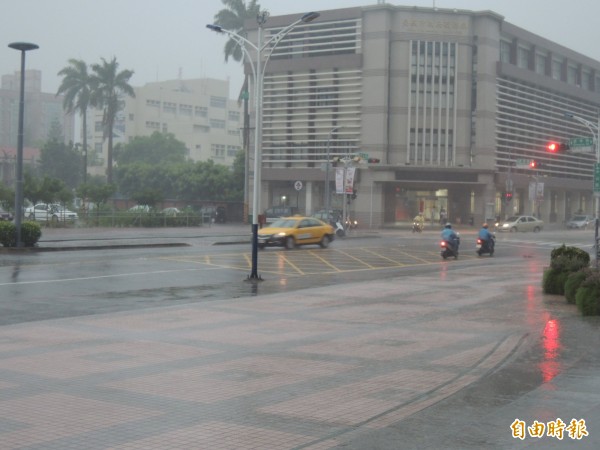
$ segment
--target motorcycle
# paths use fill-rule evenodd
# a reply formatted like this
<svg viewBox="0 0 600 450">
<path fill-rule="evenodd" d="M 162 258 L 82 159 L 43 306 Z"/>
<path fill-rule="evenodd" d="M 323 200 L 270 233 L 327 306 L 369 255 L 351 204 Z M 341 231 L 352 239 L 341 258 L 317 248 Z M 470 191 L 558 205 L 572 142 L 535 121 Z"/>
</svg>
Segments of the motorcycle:
<svg viewBox="0 0 600 450">
<path fill-rule="evenodd" d="M 338 219 L 335 221 L 334 228 L 336 236 L 341 237 L 345 236 L 346 232 L 346 231 L 342 223 L 341 219 Z"/>
<path fill-rule="evenodd" d="M 455 249 L 447 240 L 442 240 L 440 243 L 440 252 L 442 259 L 446 259 L 450 257 L 454 257 L 454 260 L 458 258 L 459 251 L 458 251 L 460 243 L 460 238 L 461 237 L 457 236 L 456 245 Z"/>
<path fill-rule="evenodd" d="M 421 233 L 422 232 L 424 227 L 423 223 L 418 222 L 414 221 L 413 224 L 412 232 L 414 233 L 415 232 Z"/>
<path fill-rule="evenodd" d="M 495 237 L 493 234 L 489 241 L 485 241 L 480 238 L 477 238 L 476 249 L 477 255 L 481 256 L 484 254 L 488 254 L 493 257 L 495 246 Z"/>
<path fill-rule="evenodd" d="M 358 224 L 358 221 L 355 219 L 346 218 L 346 229 L 353 229 L 357 228 Z"/>
</svg>

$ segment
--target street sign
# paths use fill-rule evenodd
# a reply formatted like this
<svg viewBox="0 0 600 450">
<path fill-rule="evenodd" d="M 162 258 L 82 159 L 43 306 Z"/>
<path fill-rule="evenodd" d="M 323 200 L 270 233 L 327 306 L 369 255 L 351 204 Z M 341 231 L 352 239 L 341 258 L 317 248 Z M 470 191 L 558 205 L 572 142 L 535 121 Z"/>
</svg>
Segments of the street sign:
<svg viewBox="0 0 600 450">
<path fill-rule="evenodd" d="M 369 158 L 369 154 L 367 153 L 356 153 L 356 156 L 358 156 L 362 159 L 364 160 L 368 160 Z"/>
<path fill-rule="evenodd" d="M 600 163 L 596 162 L 594 165 L 594 193 L 600 193 Z"/>
<path fill-rule="evenodd" d="M 573 138 L 569 139 L 568 144 L 569 142 L 569 147 L 573 148 L 574 147 L 589 147 L 593 146 L 593 138 L 591 137 L 575 137 L 577 138 Z"/>
<path fill-rule="evenodd" d="M 294 188 L 298 191 L 300 191 L 302 189 L 303 185 L 302 181 L 296 181 L 294 184 Z"/>
<path fill-rule="evenodd" d="M 529 159 L 517 159 L 516 162 L 516 168 L 529 168 L 531 160 Z"/>
</svg>

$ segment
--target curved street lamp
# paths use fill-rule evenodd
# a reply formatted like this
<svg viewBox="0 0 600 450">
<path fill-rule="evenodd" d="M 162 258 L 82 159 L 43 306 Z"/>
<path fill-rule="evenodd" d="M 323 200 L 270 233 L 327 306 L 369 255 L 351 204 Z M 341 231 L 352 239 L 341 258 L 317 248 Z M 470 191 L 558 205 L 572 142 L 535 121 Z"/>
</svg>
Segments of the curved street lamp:
<svg viewBox="0 0 600 450">
<path fill-rule="evenodd" d="M 21 228 L 23 211 L 23 137 L 24 133 L 23 129 L 24 115 L 24 94 L 25 72 L 25 55 L 26 51 L 38 49 L 38 45 L 32 43 L 22 42 L 9 43 L 8 47 L 17 50 L 21 52 L 20 90 L 19 116 L 18 125 L 17 160 L 15 182 L 15 223 L 17 236 L 16 237 L 16 247 L 23 247 Z"/>
<path fill-rule="evenodd" d="M 207 24 L 206 27 L 213 31 L 229 35 L 240 47 L 251 67 L 254 82 L 255 122 L 255 148 L 254 171 L 252 225 L 252 268 L 248 280 L 260 280 L 261 278 L 258 274 L 258 213 L 260 206 L 260 192 L 262 157 L 261 145 L 262 135 L 262 97 L 265 69 L 267 63 L 277 44 L 296 26 L 303 23 L 308 23 L 319 17 L 320 13 L 310 12 L 305 14 L 299 19 L 281 30 L 266 42 L 262 44 L 262 27 L 266 19 L 266 14 L 258 14 L 258 33 L 256 45 L 245 38 L 232 31 L 215 24 Z M 256 55 L 254 60 L 246 47 L 253 49 Z M 266 57 L 263 63 L 263 53 Z"/>
<path fill-rule="evenodd" d="M 599 140 L 600 126 L 600 110 L 598 116 L 598 123 L 596 124 L 585 119 L 572 113 L 568 112 L 564 113 L 565 117 L 572 119 L 586 126 L 592 135 L 594 146 L 594 150 L 596 158 L 596 168 L 600 165 L 600 144 Z M 596 193 L 593 188 L 593 194 L 595 197 L 595 217 L 598 218 L 600 210 L 600 193 Z"/>
</svg>

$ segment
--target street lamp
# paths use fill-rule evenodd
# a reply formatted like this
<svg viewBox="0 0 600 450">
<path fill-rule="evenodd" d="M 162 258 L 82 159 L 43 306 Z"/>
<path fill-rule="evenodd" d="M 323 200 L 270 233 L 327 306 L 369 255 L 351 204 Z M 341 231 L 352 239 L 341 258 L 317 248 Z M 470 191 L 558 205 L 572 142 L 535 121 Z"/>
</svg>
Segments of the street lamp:
<svg viewBox="0 0 600 450">
<path fill-rule="evenodd" d="M 24 133 L 23 129 L 24 115 L 24 94 L 25 72 L 25 55 L 26 51 L 38 49 L 38 45 L 32 43 L 20 42 L 9 43 L 8 47 L 17 50 L 21 51 L 20 95 L 18 128 L 17 161 L 15 183 L 15 208 L 16 242 L 16 247 L 22 247 L 23 243 L 21 237 L 21 229 L 23 209 L 23 137 Z"/>
<path fill-rule="evenodd" d="M 586 126 L 592 135 L 594 147 L 594 151 L 596 156 L 596 166 L 600 165 L 600 144 L 599 140 L 600 120 L 600 111 L 598 114 L 598 123 L 596 124 L 585 119 L 581 117 L 569 112 L 565 112 L 564 116 L 574 120 Z M 600 195 L 592 190 L 595 197 L 595 216 L 597 220 L 599 218 L 600 204 Z"/>
<path fill-rule="evenodd" d="M 252 269 L 248 280 L 260 280 L 257 269 L 258 261 L 258 213 L 260 206 L 260 196 L 261 173 L 262 153 L 261 149 L 262 131 L 262 94 L 265 70 L 266 65 L 273 51 L 279 42 L 296 26 L 303 23 L 308 23 L 319 17 L 320 13 L 310 12 L 305 14 L 299 19 L 284 28 L 262 44 L 262 28 L 268 16 L 264 13 L 257 15 L 258 25 L 258 33 L 256 45 L 233 31 L 221 27 L 215 24 L 207 24 L 206 27 L 213 31 L 229 35 L 240 47 L 251 67 L 254 82 L 255 122 L 255 148 L 254 171 L 252 227 Z M 254 61 L 246 46 L 252 48 L 256 53 Z M 263 63 L 263 51 L 266 56 Z"/>
<path fill-rule="evenodd" d="M 332 138 L 333 133 L 337 132 L 339 129 L 339 127 L 335 127 L 330 130 L 329 135 L 327 142 L 327 149 L 325 177 L 325 208 L 327 216 L 329 223 L 329 216 L 331 207 L 330 202 L 331 202 L 330 197 L 330 174 L 329 176 L 330 170 L 330 142 Z M 336 219 L 332 217 L 333 221 Z"/>
</svg>

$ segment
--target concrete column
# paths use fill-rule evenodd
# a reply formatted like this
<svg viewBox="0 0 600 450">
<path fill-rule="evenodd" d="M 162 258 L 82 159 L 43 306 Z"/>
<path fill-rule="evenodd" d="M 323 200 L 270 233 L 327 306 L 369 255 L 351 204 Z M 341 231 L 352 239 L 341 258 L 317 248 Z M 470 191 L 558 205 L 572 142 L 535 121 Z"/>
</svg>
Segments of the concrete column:
<svg viewBox="0 0 600 450">
<path fill-rule="evenodd" d="M 316 211 L 313 211 L 313 181 L 308 181 L 304 183 L 303 192 L 304 190 L 305 202 L 305 214 L 309 216 L 313 214 Z M 302 195 L 302 191 L 300 194 Z"/>
</svg>

